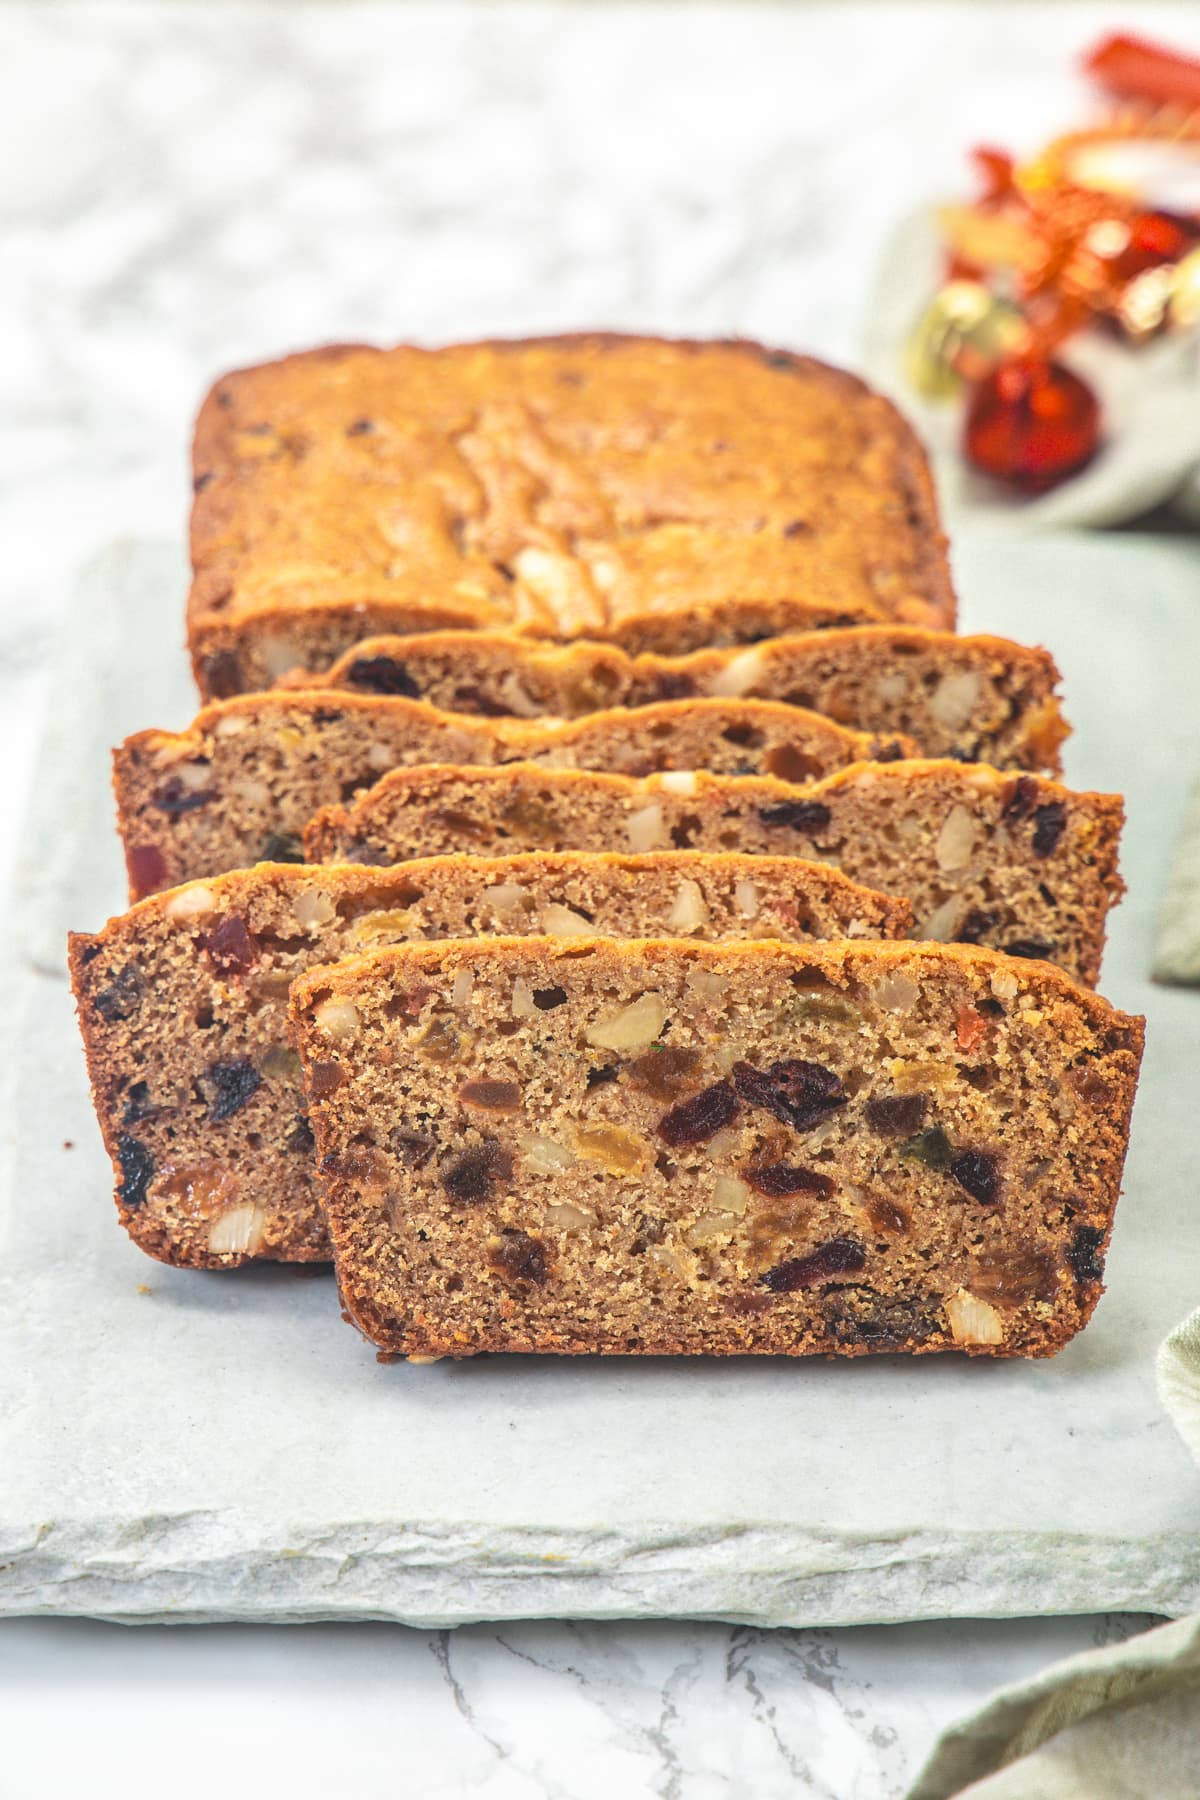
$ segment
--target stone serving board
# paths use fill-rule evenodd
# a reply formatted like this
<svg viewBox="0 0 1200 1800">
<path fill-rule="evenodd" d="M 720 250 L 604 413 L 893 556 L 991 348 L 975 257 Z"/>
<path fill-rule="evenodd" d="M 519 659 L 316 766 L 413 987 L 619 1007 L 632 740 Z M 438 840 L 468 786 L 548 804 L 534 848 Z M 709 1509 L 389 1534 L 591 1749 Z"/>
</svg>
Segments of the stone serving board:
<svg viewBox="0 0 1200 1800">
<path fill-rule="evenodd" d="M 1014 536 L 965 536 L 956 551 L 965 625 L 1047 642 L 1062 662 L 1075 734 L 1067 755 L 1075 784 L 1126 790 L 1131 813 L 1123 860 L 1132 891 L 1116 916 L 1103 987 L 1120 1006 L 1150 1014 L 1148 1057 L 1105 1296 L 1088 1331 L 1051 1362 L 1003 1365 L 954 1357 L 846 1362 L 494 1359 L 429 1367 L 383 1366 L 339 1317 L 332 1281 L 269 1268 L 225 1275 L 176 1272 L 144 1259 L 114 1224 L 108 1167 L 91 1114 L 62 956 L 67 927 L 93 928 L 122 903 L 106 751 L 128 729 L 183 723 L 194 707 L 181 645 L 182 560 L 172 544 L 119 545 L 90 572 L 74 612 L 20 863 L 8 948 L 5 1168 L 0 1204 L 0 1611 L 176 1621 L 384 1618 L 427 1626 L 522 1616 L 693 1617 L 792 1625 L 1109 1610 L 1180 1612 L 1200 1605 L 1200 1480 L 1155 1401 L 1152 1356 L 1161 1337 L 1200 1297 L 1199 994 L 1149 984 L 1156 906 L 1189 779 L 1200 761 L 1200 553 L 1192 541 L 1129 536 Z"/>
</svg>

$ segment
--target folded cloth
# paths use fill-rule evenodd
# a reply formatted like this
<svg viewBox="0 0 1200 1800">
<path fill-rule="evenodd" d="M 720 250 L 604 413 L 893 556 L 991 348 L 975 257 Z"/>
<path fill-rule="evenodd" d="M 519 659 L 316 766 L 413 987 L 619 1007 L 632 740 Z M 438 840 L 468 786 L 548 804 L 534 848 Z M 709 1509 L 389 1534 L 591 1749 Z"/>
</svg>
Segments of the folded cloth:
<svg viewBox="0 0 1200 1800">
<path fill-rule="evenodd" d="M 1153 971 L 1156 980 L 1183 984 L 1200 982 L 1200 782 L 1193 791 L 1175 848 L 1159 916 Z"/>
<path fill-rule="evenodd" d="M 976 1713 L 943 1734 L 905 1800 L 946 1800 L 967 1795 L 972 1800 L 1150 1800 L 1195 1800 L 1200 1793 L 1200 1614 L 1160 1626 L 1119 1644 L 1068 1658 L 1028 1681 L 1001 1690 Z M 1172 1333 L 1160 1350 L 1157 1368 L 1159 1394 L 1192 1454 L 1200 1461 L 1200 1314 L 1198 1310 Z"/>
<path fill-rule="evenodd" d="M 1109 527 L 1127 523 L 1159 508 L 1167 508 L 1177 525 L 1200 529 L 1200 334 L 1167 335 L 1136 349 L 1094 331 L 1082 332 L 1065 344 L 1060 357 L 1093 387 L 1102 402 L 1105 435 L 1101 450 L 1081 472 L 1041 497 L 1023 497 L 972 471 L 960 455 L 961 405 L 924 401 L 906 381 L 903 368 L 904 345 L 939 286 L 942 255 L 933 210 L 927 207 L 910 216 L 896 232 L 884 254 L 868 309 L 861 359 L 865 377 L 891 396 L 913 421 L 934 458 L 942 507 L 950 523 L 966 513 L 974 520 L 1026 527 Z"/>
</svg>

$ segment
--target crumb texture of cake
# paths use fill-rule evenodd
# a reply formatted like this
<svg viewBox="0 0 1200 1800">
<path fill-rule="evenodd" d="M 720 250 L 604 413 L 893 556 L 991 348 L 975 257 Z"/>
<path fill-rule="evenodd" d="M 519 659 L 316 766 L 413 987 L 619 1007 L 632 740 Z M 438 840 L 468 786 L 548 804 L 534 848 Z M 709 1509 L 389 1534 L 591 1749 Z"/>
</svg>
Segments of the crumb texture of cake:
<svg viewBox="0 0 1200 1800">
<path fill-rule="evenodd" d="M 304 836 L 308 860 L 392 864 L 417 854 L 502 854 L 530 848 L 649 852 L 667 847 L 799 855 L 828 862 L 867 885 L 908 899 L 914 912 L 917 939 L 987 944 L 1016 956 L 1049 960 L 1090 986 L 1098 979 L 1109 909 L 1124 892 L 1116 861 L 1124 810 L 1119 796 L 1074 791 L 1050 780 L 946 760 L 856 765 L 801 788 L 774 780 L 677 773 L 637 780 L 596 772 L 543 770 L 520 764 L 496 769 L 423 769 L 394 771 L 351 804 L 318 814 Z"/>
<path fill-rule="evenodd" d="M 803 357 L 744 341 L 687 342 L 593 334 L 425 350 L 341 345 L 225 375 L 203 403 L 195 434 L 189 641 L 200 691 L 210 698 L 263 688 L 295 666 L 321 670 L 358 640 L 383 632 L 485 626 L 561 641 L 584 637 L 618 642 L 633 652 L 740 642 L 790 629 L 894 621 L 953 628 L 954 599 L 928 466 L 916 436 L 890 403 L 850 375 Z"/>
<path fill-rule="evenodd" d="M 974 948 L 944 946 L 631 943 L 507 939 L 394 948 L 318 970 L 294 984 L 292 1004 L 345 1313 L 385 1353 L 422 1358 L 494 1352 L 649 1354 L 782 1354 L 963 1351 L 980 1356 L 1050 1356 L 1085 1324 L 1100 1294 L 1141 1052 L 1143 1025 L 1050 969 Z"/>
<path fill-rule="evenodd" d="M 1048 652 L 991 636 L 962 637 L 917 627 L 864 626 L 775 637 L 750 646 L 698 650 L 686 656 L 627 655 L 617 647 L 600 643 L 548 644 L 502 632 L 449 631 L 368 639 L 341 656 L 324 675 L 290 677 L 291 685 L 306 684 L 426 700 L 444 709 L 468 714 L 572 717 L 617 705 L 634 706 L 703 695 L 767 700 L 804 707 L 864 732 L 908 734 L 924 756 L 987 762 L 997 767 L 1059 775 L 1062 743 L 1069 734 L 1056 692 L 1060 674 Z"/>
<path fill-rule="evenodd" d="M 380 946 L 480 933 L 553 933 L 570 939 L 674 933 L 688 938 L 900 938 L 912 923 L 906 905 L 857 885 L 835 870 L 793 858 L 678 853 L 647 857 L 577 854 L 419 860 L 394 870 L 261 865 L 153 896 L 94 934 L 71 937 L 70 965 L 96 1110 L 113 1167 L 119 1218 L 139 1247 L 162 1261 L 192 1267 L 227 1267 L 254 1260 L 327 1261 L 330 1251 L 317 1185 L 300 1063 L 290 1039 L 287 1005 L 291 980 L 314 967 Z M 432 1058 L 449 1049 L 434 1032 L 425 1047 Z"/>
<path fill-rule="evenodd" d="M 634 776 L 700 767 L 730 774 L 767 773 L 789 781 L 807 781 L 865 758 L 887 760 L 913 754 L 914 744 L 903 736 L 859 733 L 820 715 L 767 701 L 711 697 L 601 712 L 569 721 L 471 718 L 402 697 L 277 691 L 211 704 L 184 732 L 143 731 L 126 740 L 114 753 L 114 788 L 132 898 L 261 860 L 302 860 L 302 830 L 318 810 L 374 783 L 389 769 L 438 763 L 459 766 L 533 762 L 545 767 L 610 769 Z"/>
</svg>

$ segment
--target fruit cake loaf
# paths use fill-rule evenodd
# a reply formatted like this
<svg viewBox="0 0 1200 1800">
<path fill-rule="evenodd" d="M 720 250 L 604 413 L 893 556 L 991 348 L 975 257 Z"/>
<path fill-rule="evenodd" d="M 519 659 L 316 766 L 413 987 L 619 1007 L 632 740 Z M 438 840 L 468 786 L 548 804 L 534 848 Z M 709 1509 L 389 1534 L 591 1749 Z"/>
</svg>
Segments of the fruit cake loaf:
<svg viewBox="0 0 1200 1800">
<path fill-rule="evenodd" d="M 1144 1026 L 1050 968 L 973 947 L 557 942 L 527 938 L 406 946 L 324 967 L 296 982 L 291 1000 L 346 1315 L 384 1352 L 425 1359 L 486 1351 L 669 1354 L 932 1352 L 956 1348 L 989 1356 L 1050 1356 L 1086 1323 L 1098 1297 L 1124 1159 Z M 453 1060 L 431 1061 L 421 1050 L 435 1032 L 459 1046 Z"/>
<path fill-rule="evenodd" d="M 365 635 L 455 625 L 504 628 L 564 641 L 583 636 L 667 651 L 758 637 L 793 628 L 894 620 L 953 627 L 954 600 L 930 476 L 918 439 L 892 406 L 848 373 L 749 342 L 684 342 L 598 334 L 441 348 L 334 346 L 224 376 L 201 408 L 195 436 L 189 641 L 200 691 L 213 698 L 265 687 L 291 667 L 323 668 Z"/>
<path fill-rule="evenodd" d="M 912 924 L 906 905 L 859 887 L 835 870 L 796 859 L 678 853 L 652 857 L 533 855 L 502 859 L 439 858 L 391 870 L 261 865 L 153 896 L 93 935 L 71 938 L 70 965 L 97 1112 L 113 1164 L 119 1217 L 141 1248 L 167 1262 L 195 1266 L 228 1266 L 256 1258 L 309 1261 L 330 1255 L 315 1180 L 298 1059 L 290 1047 L 286 1011 L 290 979 L 315 965 L 381 944 L 500 931 L 633 936 L 668 932 L 705 937 L 897 937 Z M 451 1056 L 453 1044 L 434 1033 L 423 1053 Z"/>
<path fill-rule="evenodd" d="M 1050 959 L 1090 986 L 1098 979 L 1108 909 L 1124 892 L 1116 861 L 1124 810 L 1119 796 L 1072 791 L 1053 781 L 945 760 L 857 765 L 802 788 L 766 778 L 732 778 L 677 772 L 635 780 L 601 772 L 549 771 L 522 764 L 493 770 L 436 768 L 395 771 L 352 803 L 318 814 L 304 835 L 308 860 L 387 864 L 422 855 L 460 851 L 492 855 L 535 847 L 646 852 L 668 847 L 805 855 L 832 863 L 857 880 L 911 901 L 917 938 L 984 943 L 1020 956 Z"/>
<path fill-rule="evenodd" d="M 481 719 L 449 714 L 410 699 L 277 691 L 209 705 L 185 732 L 144 731 L 128 739 L 114 754 L 114 783 L 132 899 L 188 879 L 266 860 L 301 860 L 299 832 L 318 809 L 371 784 L 390 768 L 439 762 L 461 765 L 535 761 L 546 766 L 603 768 L 640 775 L 661 769 L 703 767 L 734 773 L 764 772 L 803 781 L 864 758 L 890 759 L 912 753 L 913 744 L 903 736 L 856 733 L 818 715 L 763 701 L 709 699 L 666 702 L 632 711 L 617 709 L 571 721 Z"/>
<path fill-rule="evenodd" d="M 489 715 L 569 717 L 616 705 L 634 706 L 698 695 L 760 699 L 799 705 L 861 730 L 907 733 L 926 756 L 949 756 L 1035 772 L 1060 773 L 1060 746 L 1069 734 L 1055 690 L 1061 676 L 1048 652 L 991 636 L 966 637 L 907 626 L 867 626 L 770 638 L 750 647 L 699 650 L 687 656 L 629 655 L 609 644 L 548 644 L 501 632 L 446 631 L 365 640 L 348 651 L 323 675 L 288 678 L 291 685 L 314 685 L 424 699 L 448 710 Z"/>
</svg>

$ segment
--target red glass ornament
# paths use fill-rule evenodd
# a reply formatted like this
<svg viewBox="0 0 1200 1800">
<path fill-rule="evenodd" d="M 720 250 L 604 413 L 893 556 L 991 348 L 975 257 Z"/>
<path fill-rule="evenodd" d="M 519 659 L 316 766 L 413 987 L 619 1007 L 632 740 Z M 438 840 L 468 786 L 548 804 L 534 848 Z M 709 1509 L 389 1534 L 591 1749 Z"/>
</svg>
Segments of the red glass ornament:
<svg viewBox="0 0 1200 1800">
<path fill-rule="evenodd" d="M 1030 492 L 1044 491 L 1082 468 L 1094 454 L 1100 442 L 1101 418 L 1098 401 L 1086 383 L 1060 363 L 1034 355 L 1006 358 L 972 388 L 968 401 L 964 437 L 965 455 L 974 466 L 989 475 Z"/>
</svg>

